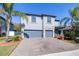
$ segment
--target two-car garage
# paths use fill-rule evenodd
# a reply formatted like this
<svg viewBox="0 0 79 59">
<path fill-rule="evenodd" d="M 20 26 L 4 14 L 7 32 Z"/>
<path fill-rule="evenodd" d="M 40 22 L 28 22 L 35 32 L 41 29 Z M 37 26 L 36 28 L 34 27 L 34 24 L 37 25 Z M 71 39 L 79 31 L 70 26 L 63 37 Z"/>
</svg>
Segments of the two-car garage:
<svg viewBox="0 0 79 59">
<path fill-rule="evenodd" d="M 32 38 L 43 37 L 43 30 L 24 30 L 24 36 L 28 38 Z M 53 31 L 51 30 L 46 30 L 45 32 L 45 36 L 48 37 L 52 37 L 53 35 Z"/>
</svg>

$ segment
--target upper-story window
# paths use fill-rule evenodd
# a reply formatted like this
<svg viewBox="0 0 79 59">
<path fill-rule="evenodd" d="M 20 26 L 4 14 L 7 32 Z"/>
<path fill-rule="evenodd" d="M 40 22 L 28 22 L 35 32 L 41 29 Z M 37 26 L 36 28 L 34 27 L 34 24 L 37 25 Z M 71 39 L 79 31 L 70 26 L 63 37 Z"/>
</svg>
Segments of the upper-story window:
<svg viewBox="0 0 79 59">
<path fill-rule="evenodd" d="M 51 23 L 51 17 L 47 17 L 47 23 Z"/>
<path fill-rule="evenodd" d="M 32 22 L 36 23 L 36 16 L 32 16 Z"/>
</svg>

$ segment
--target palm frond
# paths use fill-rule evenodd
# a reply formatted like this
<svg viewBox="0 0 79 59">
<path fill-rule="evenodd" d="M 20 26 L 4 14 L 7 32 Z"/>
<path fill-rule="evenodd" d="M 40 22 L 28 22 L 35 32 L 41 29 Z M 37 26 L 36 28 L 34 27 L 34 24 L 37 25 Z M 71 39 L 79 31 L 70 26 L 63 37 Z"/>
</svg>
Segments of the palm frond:
<svg viewBox="0 0 79 59">
<path fill-rule="evenodd" d="M 65 17 L 63 18 L 62 18 L 60 22 L 60 26 L 63 26 L 65 27 L 67 24 L 71 19 L 69 17 Z M 63 23 L 64 21 L 64 24 Z M 63 25 L 62 25 L 62 24 L 63 24 Z"/>
<path fill-rule="evenodd" d="M 11 12 L 13 9 L 13 3 L 3 3 L 3 8 L 6 12 L 11 13 Z"/>
<path fill-rule="evenodd" d="M 70 13 L 71 15 L 74 20 L 79 20 L 79 7 L 76 7 L 72 9 L 71 8 Z"/>
<path fill-rule="evenodd" d="M 3 22 L 3 20 L 7 20 L 1 16 L 0 17 L 0 24 L 4 23 Z"/>
<path fill-rule="evenodd" d="M 21 17 L 28 22 L 28 18 L 26 14 L 22 12 L 16 11 L 12 11 L 12 16 L 20 16 Z"/>
<path fill-rule="evenodd" d="M 0 9 L 0 14 L 4 14 L 5 13 L 4 9 Z"/>
</svg>

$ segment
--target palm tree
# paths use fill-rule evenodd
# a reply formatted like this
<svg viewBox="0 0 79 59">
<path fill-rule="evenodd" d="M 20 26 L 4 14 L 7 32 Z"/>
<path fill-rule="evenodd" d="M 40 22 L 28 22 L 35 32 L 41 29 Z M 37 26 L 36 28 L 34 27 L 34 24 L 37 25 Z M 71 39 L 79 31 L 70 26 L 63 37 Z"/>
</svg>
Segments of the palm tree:
<svg viewBox="0 0 79 59">
<path fill-rule="evenodd" d="M 78 33 L 79 35 L 79 7 L 74 7 L 76 8 L 73 8 L 69 10 L 72 21 L 71 22 L 72 27 L 74 34 L 75 32 L 74 37 L 76 36 L 79 36 Z"/>
<path fill-rule="evenodd" d="M 71 16 L 72 22 L 71 23 L 74 30 L 74 27 L 77 28 L 76 26 L 78 26 L 79 24 L 79 7 L 75 7 L 75 8 L 69 10 L 71 11 L 69 11 Z"/>
<path fill-rule="evenodd" d="M 73 22 L 74 24 L 77 20 L 78 23 L 79 19 L 79 7 L 76 7 L 69 10 L 69 12 L 72 20 L 71 23 L 73 27 Z"/>
<path fill-rule="evenodd" d="M 60 24 L 61 28 L 66 28 L 67 24 L 70 20 L 70 18 L 69 17 L 65 17 L 61 19 Z M 61 35 L 64 35 L 63 31 L 65 30 L 61 30 Z"/>
<path fill-rule="evenodd" d="M 15 4 L 11 3 L 5 3 L 1 4 L 2 6 L 2 8 L 0 10 L 0 14 L 3 14 L 7 17 L 5 17 L 7 29 L 6 35 L 7 41 L 9 37 L 9 35 L 10 23 L 10 22 L 12 18 L 12 16 L 19 16 L 25 18 L 27 18 L 27 15 L 26 14 L 22 12 L 16 11 L 13 10 L 13 5 Z"/>
<path fill-rule="evenodd" d="M 69 17 L 66 17 L 62 18 L 60 22 L 60 26 L 65 27 L 66 27 L 67 23 L 71 20 L 70 19 Z M 64 23 L 62 26 L 63 21 Z"/>
</svg>

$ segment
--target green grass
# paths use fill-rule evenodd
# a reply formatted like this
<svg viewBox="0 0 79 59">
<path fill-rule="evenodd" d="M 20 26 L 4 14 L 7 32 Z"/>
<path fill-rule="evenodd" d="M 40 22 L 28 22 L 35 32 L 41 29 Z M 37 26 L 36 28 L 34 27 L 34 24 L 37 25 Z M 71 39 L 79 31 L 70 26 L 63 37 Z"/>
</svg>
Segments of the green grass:
<svg viewBox="0 0 79 59">
<path fill-rule="evenodd" d="M 9 44 L 4 46 L 0 46 L 0 56 L 6 56 L 10 55 L 15 48 L 18 44 L 19 43 L 12 43 L 14 44 Z M 6 38 L 0 38 L 0 42 L 5 42 L 6 40 Z M 10 36 L 10 38 L 11 38 L 11 37 Z"/>
<path fill-rule="evenodd" d="M 0 42 L 5 42 L 6 40 L 6 38 L 0 38 Z M 13 38 L 11 37 L 9 37 L 9 40 Z"/>
<path fill-rule="evenodd" d="M 6 39 L 4 38 L 0 38 L 0 42 L 5 42 Z"/>
<path fill-rule="evenodd" d="M 15 44 L 11 44 L 4 46 L 0 46 L 0 56 L 6 56 L 10 55 L 17 45 L 17 43 Z"/>
</svg>

